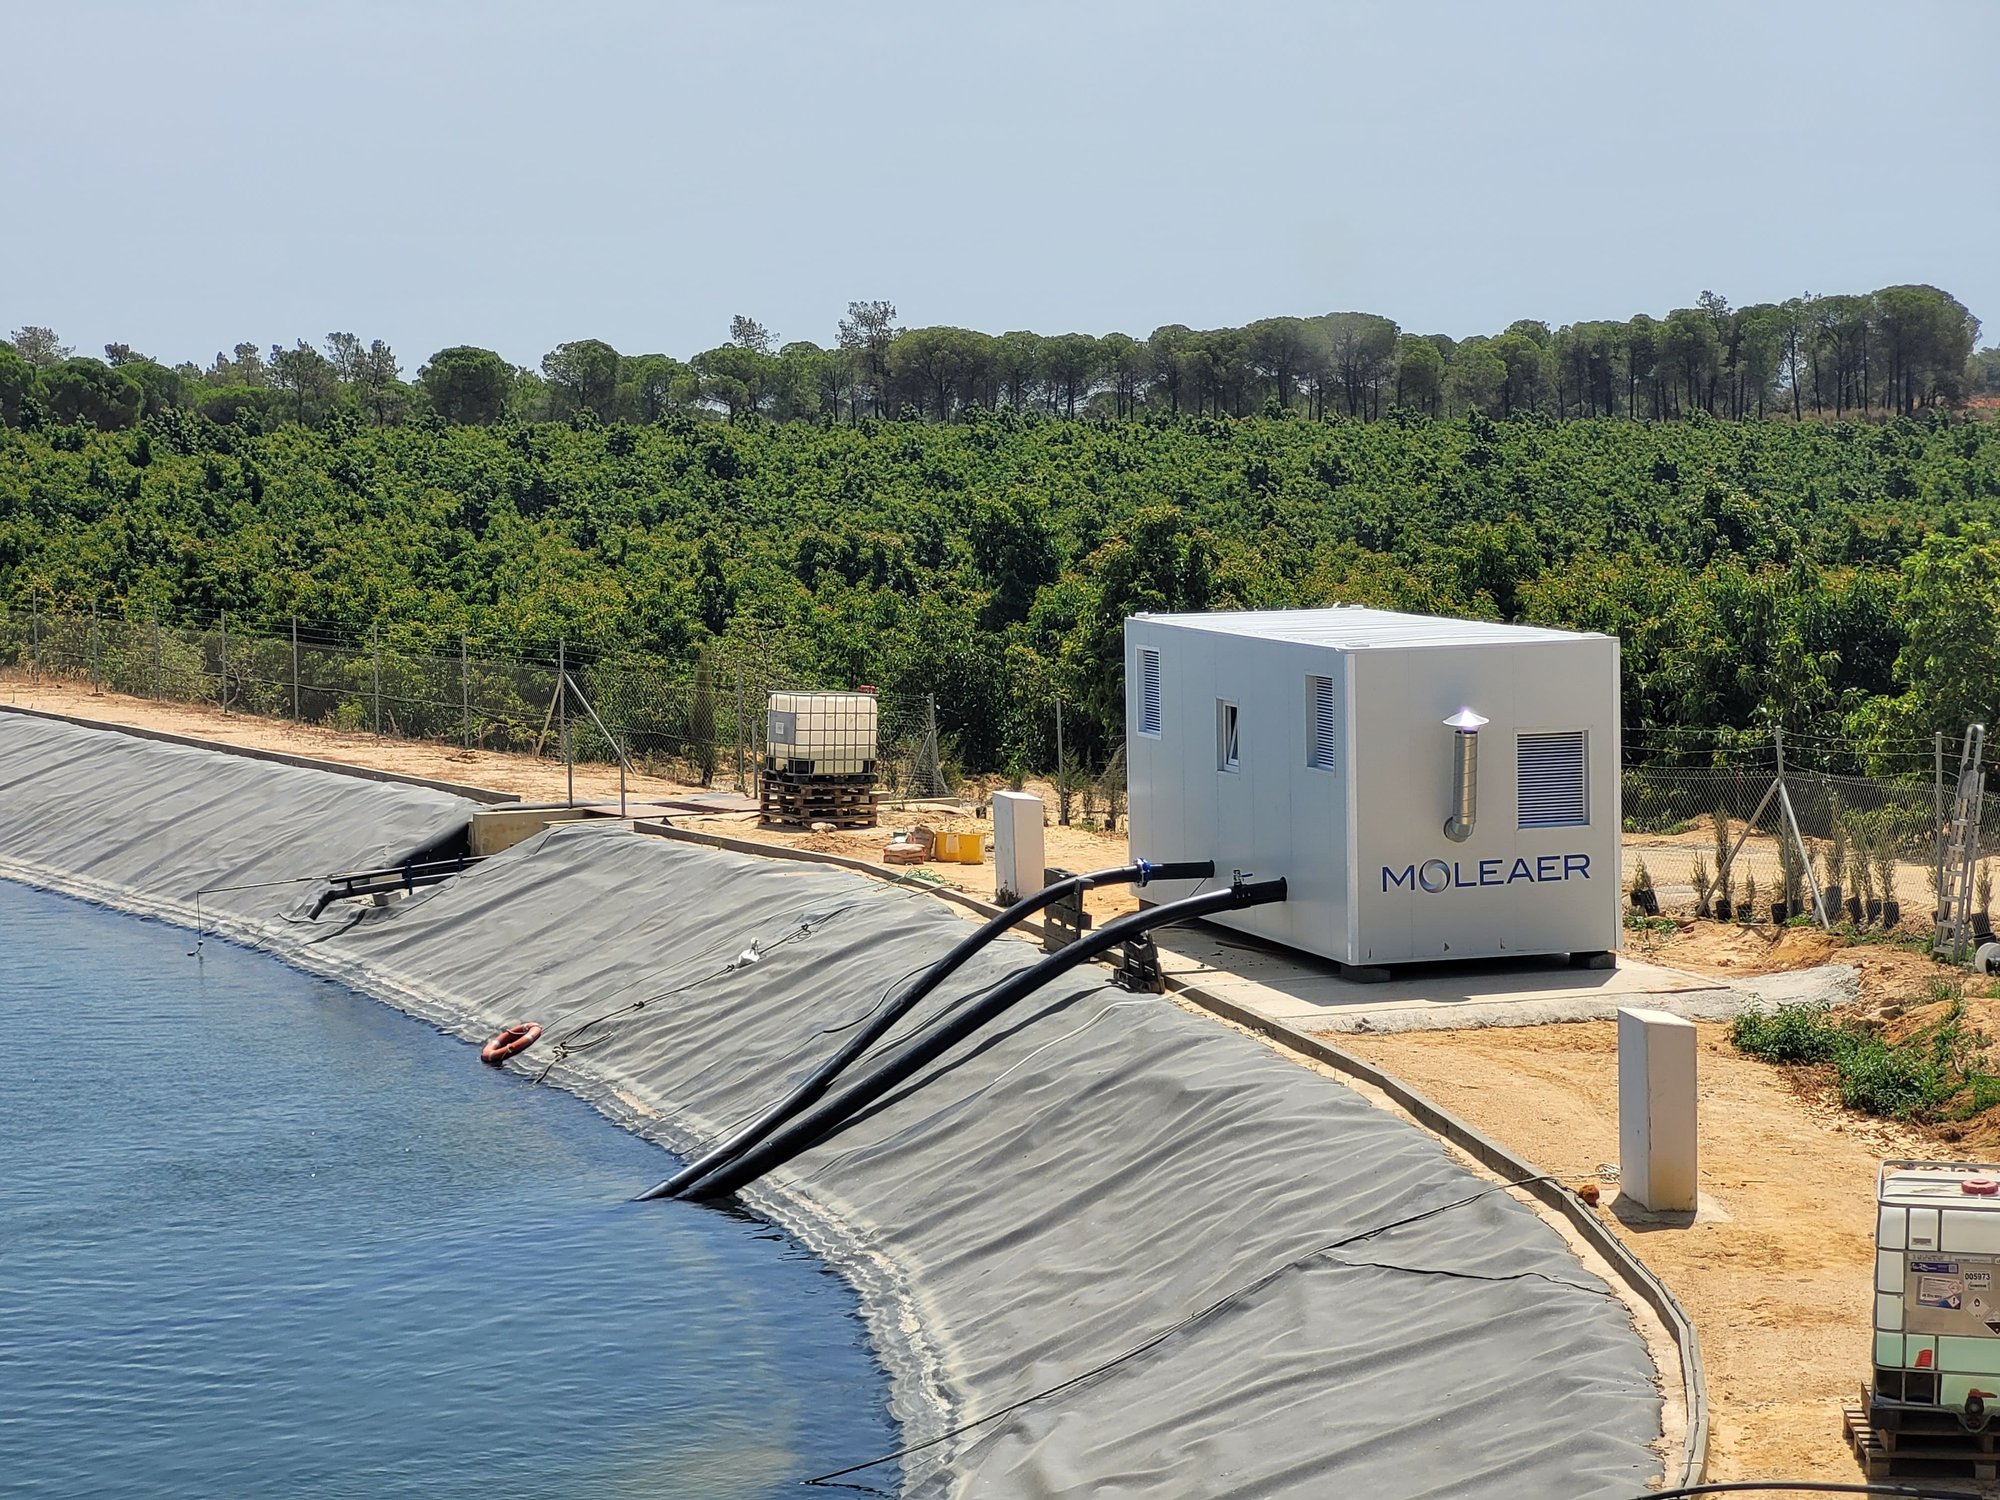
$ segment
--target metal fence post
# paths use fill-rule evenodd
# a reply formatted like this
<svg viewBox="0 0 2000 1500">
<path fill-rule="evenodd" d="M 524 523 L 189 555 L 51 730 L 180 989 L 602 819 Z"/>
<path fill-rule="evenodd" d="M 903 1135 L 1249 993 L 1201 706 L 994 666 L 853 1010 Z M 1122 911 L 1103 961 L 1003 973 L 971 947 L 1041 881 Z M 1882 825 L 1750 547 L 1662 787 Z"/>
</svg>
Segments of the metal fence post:
<svg viewBox="0 0 2000 1500">
<path fill-rule="evenodd" d="M 31 599 L 31 632 L 30 655 L 30 680 L 39 680 L 39 624 L 38 601 Z"/>
<path fill-rule="evenodd" d="M 559 738 L 566 768 L 567 786 L 567 805 L 574 806 L 574 772 L 568 721 L 567 694 L 566 641 L 559 637 L 558 650 L 558 674 L 556 703 L 558 718 Z"/>
<path fill-rule="evenodd" d="M 292 692 L 291 697 L 292 718 L 296 724 L 302 722 L 300 683 L 300 660 L 299 655 L 297 618 L 294 614 L 290 619 L 291 683 Z"/>
<path fill-rule="evenodd" d="M 463 725 L 463 746 L 469 750 L 472 744 L 471 721 L 469 699 L 469 642 L 467 634 L 461 631 L 461 690 Z"/>
<path fill-rule="evenodd" d="M 159 701 L 164 701 L 164 670 L 163 645 L 157 608 L 152 611 L 152 635 L 154 666 L 154 698 Z"/>
<path fill-rule="evenodd" d="M 735 714 L 732 732 L 735 754 L 735 789 L 740 796 L 746 794 L 745 763 L 745 742 L 747 727 L 745 717 L 745 703 L 741 658 L 734 663 L 735 694 Z"/>
<path fill-rule="evenodd" d="M 1948 836 L 1944 813 L 1944 735 L 1939 731 L 1934 733 L 1934 921 L 1942 922 L 1945 914 L 1944 885 L 1944 874 Z"/>
<path fill-rule="evenodd" d="M 228 643 L 226 611 L 220 615 L 220 664 L 218 689 L 220 710 L 226 715 L 228 706 L 227 689 Z"/>
<path fill-rule="evenodd" d="M 923 769 L 927 770 L 929 795 L 944 796 L 947 790 L 943 782 L 940 759 L 935 693 L 926 693 L 926 727 L 924 752 L 925 760 Z"/>
<path fill-rule="evenodd" d="M 373 701 L 375 734 L 379 738 L 382 733 L 381 706 L 381 661 L 379 621 L 371 626 L 373 669 Z"/>
<path fill-rule="evenodd" d="M 93 603 L 91 615 L 89 657 L 90 675 L 93 694 L 101 693 L 101 650 L 97 606 Z"/>
<path fill-rule="evenodd" d="M 1070 822 L 1070 790 L 1067 776 L 1062 701 L 1059 695 L 1055 702 L 1055 718 L 1057 745 L 1057 766 L 1056 777 L 1059 819 L 1060 826 L 1068 826 Z"/>
</svg>

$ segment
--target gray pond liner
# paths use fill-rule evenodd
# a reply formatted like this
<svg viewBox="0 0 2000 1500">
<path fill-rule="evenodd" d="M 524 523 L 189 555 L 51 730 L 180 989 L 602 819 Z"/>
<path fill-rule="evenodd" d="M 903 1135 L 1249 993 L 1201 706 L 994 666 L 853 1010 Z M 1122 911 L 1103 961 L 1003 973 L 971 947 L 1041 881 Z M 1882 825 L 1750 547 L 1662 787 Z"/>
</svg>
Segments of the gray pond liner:
<svg viewBox="0 0 2000 1500">
<path fill-rule="evenodd" d="M 921 1442 L 1104 1365 L 1241 1289 L 1249 1290 L 1106 1371 L 904 1460 L 905 1492 L 920 1495 L 1486 1496 L 1625 1497 L 1660 1479 L 1661 1405 L 1654 1366 L 1626 1311 L 1536 1215 L 1454 1164 L 1432 1138 L 1252 1040 L 1161 999 L 1121 993 L 1090 971 L 1069 975 L 749 1195 L 751 1204 L 792 1228 L 859 1289 L 907 1442 Z M 858 875 L 700 848 L 588 823 L 553 829 L 451 881 L 380 910 L 337 903 L 315 924 L 298 917 L 308 885 L 216 893 L 213 888 L 385 863 L 446 833 L 471 810 L 461 799 L 0 713 L 0 873 L 186 923 L 198 888 L 209 926 L 413 1011 L 471 1042 L 518 1018 L 541 1021 L 545 1038 L 511 1066 L 562 1085 L 681 1152 L 706 1143 L 777 1095 L 899 978 L 939 955 L 966 927 L 942 902 Z M 1005 940 L 974 961 L 889 1039 L 1035 956 L 1027 944 Z M 1478 1194 L 1469 1202 L 1293 1265 L 1317 1247 Z"/>
</svg>

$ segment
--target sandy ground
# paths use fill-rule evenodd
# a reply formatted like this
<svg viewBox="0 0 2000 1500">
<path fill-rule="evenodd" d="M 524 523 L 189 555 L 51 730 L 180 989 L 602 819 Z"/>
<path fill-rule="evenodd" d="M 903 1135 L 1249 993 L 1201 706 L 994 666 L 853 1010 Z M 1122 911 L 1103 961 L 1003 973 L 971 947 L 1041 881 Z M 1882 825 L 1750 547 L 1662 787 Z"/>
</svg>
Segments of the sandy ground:
<svg viewBox="0 0 2000 1500">
<path fill-rule="evenodd" d="M 1608 1181 L 1601 1213 L 1679 1298 L 1699 1331 L 1712 1409 L 1712 1479 L 1797 1477 L 1853 1482 L 1860 1472 L 1842 1438 L 1840 1407 L 1853 1400 L 1869 1369 L 1874 1175 L 1881 1157 L 1937 1149 L 1915 1132 L 1844 1116 L 1789 1088 L 1786 1074 L 1736 1054 L 1722 1026 L 1702 1026 L 1699 1088 L 1704 1209 L 1693 1223 L 1626 1223 L 1615 1213 Z M 1566 1182 L 1595 1178 L 1618 1157 L 1615 1023 L 1592 1022 L 1524 1029 L 1342 1037 L 1340 1045 L 1387 1069 Z"/>
</svg>

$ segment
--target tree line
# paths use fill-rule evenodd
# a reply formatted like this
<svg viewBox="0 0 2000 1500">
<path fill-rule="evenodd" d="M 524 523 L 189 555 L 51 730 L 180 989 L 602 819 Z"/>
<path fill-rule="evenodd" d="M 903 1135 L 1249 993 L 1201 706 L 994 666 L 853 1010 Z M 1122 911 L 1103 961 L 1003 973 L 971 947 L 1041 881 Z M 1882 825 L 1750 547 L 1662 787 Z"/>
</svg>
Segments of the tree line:
<svg viewBox="0 0 2000 1500">
<path fill-rule="evenodd" d="M 727 342 L 684 360 L 661 353 L 626 355 L 598 338 L 563 342 L 528 369 L 473 345 L 437 350 L 409 379 L 389 345 L 336 331 L 319 344 L 239 345 L 206 365 L 169 365 L 114 343 L 100 359 L 78 356 L 45 327 L 21 327 L 0 349 L 0 420 L 16 427 L 75 421 L 114 431 L 173 408 L 258 432 L 288 421 L 318 427 L 340 415 L 377 427 L 424 421 L 480 426 L 546 420 L 652 423 L 670 415 L 854 425 L 865 417 L 946 422 L 998 410 L 1120 420 L 1155 414 L 1230 417 L 1285 414 L 1375 422 L 1390 413 L 1648 420 L 1888 417 L 2000 398 L 2000 349 L 1976 350 L 1980 322 L 1950 294 L 1930 286 L 1895 286 L 1860 295 L 1812 295 L 1736 308 L 1714 292 L 1663 316 L 1563 324 L 1521 319 L 1494 336 L 1409 334 L 1386 316 L 1356 312 L 1262 319 L 1243 327 L 1203 330 L 1168 324 L 1146 337 L 900 326 L 890 302 L 852 302 L 831 347 L 800 340 L 781 344 L 753 317 L 734 317 Z"/>
</svg>

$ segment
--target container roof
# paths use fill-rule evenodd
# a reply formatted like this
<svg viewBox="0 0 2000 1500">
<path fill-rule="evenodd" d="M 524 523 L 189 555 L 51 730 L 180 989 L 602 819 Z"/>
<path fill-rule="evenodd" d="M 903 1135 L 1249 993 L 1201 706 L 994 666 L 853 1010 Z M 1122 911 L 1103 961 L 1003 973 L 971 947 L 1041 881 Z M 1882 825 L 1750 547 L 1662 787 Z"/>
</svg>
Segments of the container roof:
<svg viewBox="0 0 2000 1500">
<path fill-rule="evenodd" d="M 1461 620 L 1411 614 L 1354 606 L 1336 606 L 1319 609 L 1135 615 L 1150 623 L 1217 634 L 1251 637 L 1341 648 L 1515 644 L 1533 640 L 1573 640 L 1604 637 L 1600 634 L 1472 620 Z"/>
</svg>

